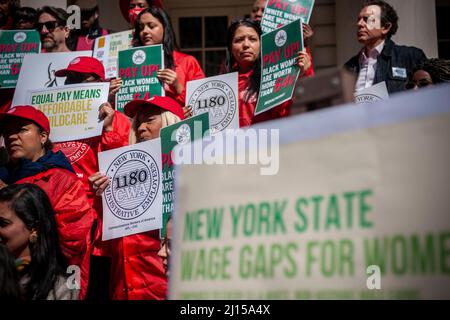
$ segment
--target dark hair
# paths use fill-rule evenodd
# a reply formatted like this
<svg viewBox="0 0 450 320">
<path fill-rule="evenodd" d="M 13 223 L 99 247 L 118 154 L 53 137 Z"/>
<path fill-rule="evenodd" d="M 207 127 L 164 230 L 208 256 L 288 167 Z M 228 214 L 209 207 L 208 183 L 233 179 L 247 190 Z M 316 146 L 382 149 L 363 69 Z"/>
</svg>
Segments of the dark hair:
<svg viewBox="0 0 450 320">
<path fill-rule="evenodd" d="M 410 75 L 411 79 L 417 71 L 422 70 L 428 72 L 431 77 L 434 84 L 439 83 L 446 83 L 450 82 L 450 60 L 439 59 L 435 58 L 436 59 L 428 59 L 423 63 L 414 67 Z"/>
<path fill-rule="evenodd" d="M 14 15 L 13 21 L 13 25 L 15 29 L 17 25 L 21 20 L 23 20 L 34 23 L 33 24 L 33 26 L 36 22 L 37 18 L 37 12 L 34 8 L 28 7 L 22 7 L 18 9 L 17 9 Z"/>
<path fill-rule="evenodd" d="M 6 202 L 11 210 L 22 220 L 28 230 L 35 228 L 38 232 L 37 242 L 33 244 L 30 243 L 31 261 L 27 271 L 30 279 L 26 286 L 24 298 L 27 300 L 36 300 L 47 299 L 50 292 L 54 287 L 59 276 L 64 275 L 67 265 L 59 245 L 59 240 L 54 210 L 46 193 L 36 185 L 32 184 L 12 184 L 0 190 L 0 202 Z"/>
<path fill-rule="evenodd" d="M 48 138 L 46 142 L 45 142 L 43 147 L 45 151 L 45 152 L 52 151 L 54 146 L 52 141 Z M 44 132 L 44 128 L 43 130 L 38 124 L 37 126 L 39 130 L 39 133 L 43 133 Z"/>
<path fill-rule="evenodd" d="M 69 16 L 65 10 L 64 9 L 51 6 L 45 6 L 41 8 L 40 8 L 37 13 L 37 20 L 44 13 L 45 13 L 49 14 L 55 18 L 60 26 L 66 26 Z"/>
<path fill-rule="evenodd" d="M 395 35 L 398 29 L 398 24 L 399 18 L 396 11 L 395 10 L 391 5 L 386 2 L 382 0 L 366 0 L 363 5 L 363 8 L 372 5 L 376 5 L 380 7 L 381 9 L 381 26 L 384 27 L 388 24 L 392 25 L 387 35 L 388 40 L 389 39 L 394 35 Z"/>
<path fill-rule="evenodd" d="M 15 265 L 15 258 L 11 254 L 7 248 L 6 245 L 0 242 L 0 298 L 1 301 L 20 298 L 20 294 L 18 277 Z"/>
<path fill-rule="evenodd" d="M 238 28 L 242 26 L 251 28 L 255 30 L 260 39 L 262 34 L 261 28 L 259 23 L 253 20 L 249 19 L 241 19 L 233 22 L 229 27 L 227 33 L 227 43 L 226 62 L 225 66 L 226 72 L 230 72 L 237 71 L 237 63 L 232 53 L 232 46 L 234 37 L 236 32 Z M 251 77 L 247 88 L 247 92 L 244 98 L 245 101 L 247 101 L 253 96 L 258 94 L 260 86 L 261 63 L 261 59 L 260 54 L 253 67 L 253 73 Z"/>
<path fill-rule="evenodd" d="M 147 8 L 140 12 L 135 22 L 134 29 L 135 29 L 133 37 L 133 46 L 135 47 L 144 46 L 140 38 L 141 26 L 141 19 L 142 15 L 148 13 L 158 19 L 163 26 L 164 32 L 162 43 L 164 52 L 164 56 L 165 68 L 174 68 L 175 66 L 173 56 L 173 52 L 178 49 L 175 36 L 171 22 L 170 18 L 164 10 L 158 7 L 153 6 Z"/>
</svg>

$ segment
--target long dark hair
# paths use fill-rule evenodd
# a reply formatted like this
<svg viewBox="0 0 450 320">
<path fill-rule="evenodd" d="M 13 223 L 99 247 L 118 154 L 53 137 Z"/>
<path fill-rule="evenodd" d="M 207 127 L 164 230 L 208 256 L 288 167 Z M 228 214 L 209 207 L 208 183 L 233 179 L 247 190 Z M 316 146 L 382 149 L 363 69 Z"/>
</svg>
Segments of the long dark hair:
<svg viewBox="0 0 450 320">
<path fill-rule="evenodd" d="M 55 214 L 48 197 L 44 191 L 36 185 L 32 184 L 12 184 L 0 190 L 0 202 L 6 202 L 9 207 L 23 222 L 28 230 L 37 229 L 38 235 L 36 243 L 30 243 L 31 262 L 27 271 L 30 279 L 26 286 L 24 298 L 27 300 L 45 300 L 54 287 L 58 277 L 64 275 L 67 267 L 67 265 L 59 245 L 59 240 L 55 218 Z"/>
<path fill-rule="evenodd" d="M 232 72 L 237 71 L 237 63 L 232 53 L 232 46 L 234 37 L 236 32 L 238 28 L 242 26 L 247 27 L 254 29 L 261 39 L 262 32 L 259 23 L 253 20 L 249 19 L 243 19 L 233 22 L 229 27 L 227 33 L 227 42 L 226 63 L 225 67 L 227 72 Z M 260 83 L 261 67 L 261 59 L 260 53 L 253 67 L 253 73 L 250 78 L 247 88 L 247 92 L 245 96 L 244 95 L 244 100 L 247 101 L 252 97 L 259 94 Z"/>
<path fill-rule="evenodd" d="M 162 9 L 158 7 L 153 6 L 147 8 L 140 12 L 135 22 L 133 38 L 133 46 L 135 47 L 144 46 L 140 38 L 141 26 L 141 19 L 142 15 L 148 13 L 155 17 L 162 24 L 164 29 L 164 33 L 162 42 L 164 53 L 164 58 L 165 68 L 175 68 L 175 65 L 173 57 L 173 52 L 178 49 L 175 36 L 171 22 L 170 18 L 166 12 Z"/>
<path fill-rule="evenodd" d="M 15 260 L 7 248 L 3 243 L 0 243 L 0 296 L 0 300 L 19 299 L 20 295 L 18 277 L 15 265 Z"/>
</svg>

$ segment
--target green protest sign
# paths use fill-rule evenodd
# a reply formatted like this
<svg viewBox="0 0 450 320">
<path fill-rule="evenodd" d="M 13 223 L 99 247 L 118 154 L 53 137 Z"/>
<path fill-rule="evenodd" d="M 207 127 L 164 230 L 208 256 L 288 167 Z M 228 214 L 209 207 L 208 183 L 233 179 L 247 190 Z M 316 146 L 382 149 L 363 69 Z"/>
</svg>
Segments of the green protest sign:
<svg viewBox="0 0 450 320">
<path fill-rule="evenodd" d="M 141 47 L 119 51 L 119 59 L 118 64 L 119 72 L 119 76 L 124 81 L 119 91 L 116 95 L 116 109 L 122 112 L 125 104 L 132 100 L 141 99 L 149 99 L 155 95 L 164 96 L 164 90 L 162 85 L 156 75 L 157 71 L 164 68 L 164 58 L 162 45 Z"/>
<path fill-rule="evenodd" d="M 261 73 L 260 90 L 257 105 L 255 109 L 255 115 L 262 113 L 292 98 L 293 93 L 300 70 L 295 64 L 297 53 L 303 50 L 303 44 L 302 25 L 300 20 L 297 20 L 267 34 L 262 35 L 261 40 Z"/>
<path fill-rule="evenodd" d="M 298 19 L 301 19 L 303 23 L 308 24 L 311 16 L 315 0 L 269 0 L 266 5 L 261 23 L 261 26 L 263 33 L 267 33 L 279 28 L 280 27 Z"/>
<path fill-rule="evenodd" d="M 206 112 L 190 118 L 170 126 L 161 129 L 160 135 L 161 139 L 162 158 L 163 166 L 162 170 L 163 176 L 163 229 L 160 235 L 165 236 L 165 228 L 168 217 L 173 213 L 174 199 L 174 166 L 172 154 L 174 148 L 178 145 L 183 145 L 192 141 L 203 138 L 207 130 L 209 130 L 209 114 Z"/>
<path fill-rule="evenodd" d="M 437 88 L 414 95 L 405 95 L 378 102 L 377 109 L 370 105 L 356 105 L 330 109 L 307 117 L 295 116 L 266 128 L 280 132 L 279 154 L 270 161 L 259 161 L 259 165 L 212 165 L 205 157 L 202 165 L 182 166 L 177 169 L 176 214 L 174 220 L 170 277 L 171 299 L 237 299 L 248 300 L 271 299 L 450 299 L 450 209 L 448 164 L 450 160 L 450 146 L 448 139 L 450 124 L 450 91 L 446 88 Z M 271 162 L 280 163 L 271 176 L 262 176 L 259 168 Z M 248 147 L 245 156 L 249 159 L 253 156 L 263 158 L 261 151 Z"/>
<path fill-rule="evenodd" d="M 35 31 L 10 30 L 12 31 L 0 31 L 0 88 L 15 88 L 17 83 L 23 59 L 26 54 L 39 53 L 41 47 L 39 33 Z"/>
</svg>

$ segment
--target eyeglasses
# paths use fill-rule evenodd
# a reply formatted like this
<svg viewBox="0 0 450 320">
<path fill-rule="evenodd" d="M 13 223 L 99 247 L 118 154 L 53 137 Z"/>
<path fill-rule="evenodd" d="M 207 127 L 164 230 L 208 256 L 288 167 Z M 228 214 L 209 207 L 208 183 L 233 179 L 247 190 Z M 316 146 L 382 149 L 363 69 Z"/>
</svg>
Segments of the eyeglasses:
<svg viewBox="0 0 450 320">
<path fill-rule="evenodd" d="M 165 249 L 167 256 L 169 256 L 171 251 L 171 239 L 165 238 L 164 237 L 161 241 L 161 248 L 165 248 Z"/>
<path fill-rule="evenodd" d="M 415 87 L 422 88 L 432 85 L 432 82 L 429 81 L 425 79 L 421 80 L 417 81 L 419 82 L 411 81 L 410 81 L 405 85 L 405 89 L 410 90 L 417 88 Z"/>
<path fill-rule="evenodd" d="M 43 28 L 45 26 L 48 31 L 49 32 L 53 32 L 59 25 L 58 21 L 47 21 L 49 22 L 41 23 L 37 23 L 36 26 L 36 30 L 40 32 Z"/>
</svg>

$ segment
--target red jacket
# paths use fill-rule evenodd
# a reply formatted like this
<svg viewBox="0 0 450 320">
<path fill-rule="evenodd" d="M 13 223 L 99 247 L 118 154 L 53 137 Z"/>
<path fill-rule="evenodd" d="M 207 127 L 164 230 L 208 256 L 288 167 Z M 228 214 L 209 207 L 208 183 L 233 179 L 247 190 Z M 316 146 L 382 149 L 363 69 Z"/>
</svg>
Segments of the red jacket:
<svg viewBox="0 0 450 320">
<path fill-rule="evenodd" d="M 48 195 L 56 215 L 56 219 L 61 247 L 69 265 L 76 265 L 80 266 L 81 276 L 81 287 L 80 298 L 83 299 L 86 293 L 89 276 L 89 263 L 92 246 L 91 241 L 91 230 L 95 217 L 95 213 L 88 201 L 83 185 L 76 175 L 66 169 L 58 168 L 53 168 L 17 181 L 16 183 L 32 183 L 37 185 L 43 189 Z"/>
<path fill-rule="evenodd" d="M 163 300 L 166 298 L 167 284 L 167 280 L 161 259 L 157 254 L 160 248 L 159 230 L 155 230 L 112 240 L 112 272 L 110 284 L 113 292 L 112 299 L 127 300 Z"/>
<path fill-rule="evenodd" d="M 101 243 L 102 217 L 102 208 L 101 199 L 95 196 L 88 179 L 91 175 L 99 171 L 98 158 L 98 152 L 109 150 L 128 145 L 129 133 L 131 125 L 130 120 L 122 112 L 115 111 L 113 123 L 113 131 L 109 132 L 103 132 L 101 136 L 80 140 L 57 143 L 55 143 L 54 151 L 60 150 L 66 155 L 70 162 L 78 177 L 84 185 L 84 189 L 89 199 L 90 203 L 94 208 L 97 213 L 97 227 L 94 246 L 94 255 L 109 255 L 106 243 Z"/>
<path fill-rule="evenodd" d="M 184 89 L 182 93 L 178 95 L 173 89 L 173 88 L 166 84 L 164 86 L 165 91 L 167 96 L 172 98 L 179 102 L 183 106 L 185 106 L 186 90 L 186 82 L 193 80 L 201 79 L 205 77 L 205 75 L 198 62 L 194 57 L 174 50 L 173 55 L 175 66 L 175 71 L 177 74 L 178 81 L 183 85 Z"/>
</svg>

